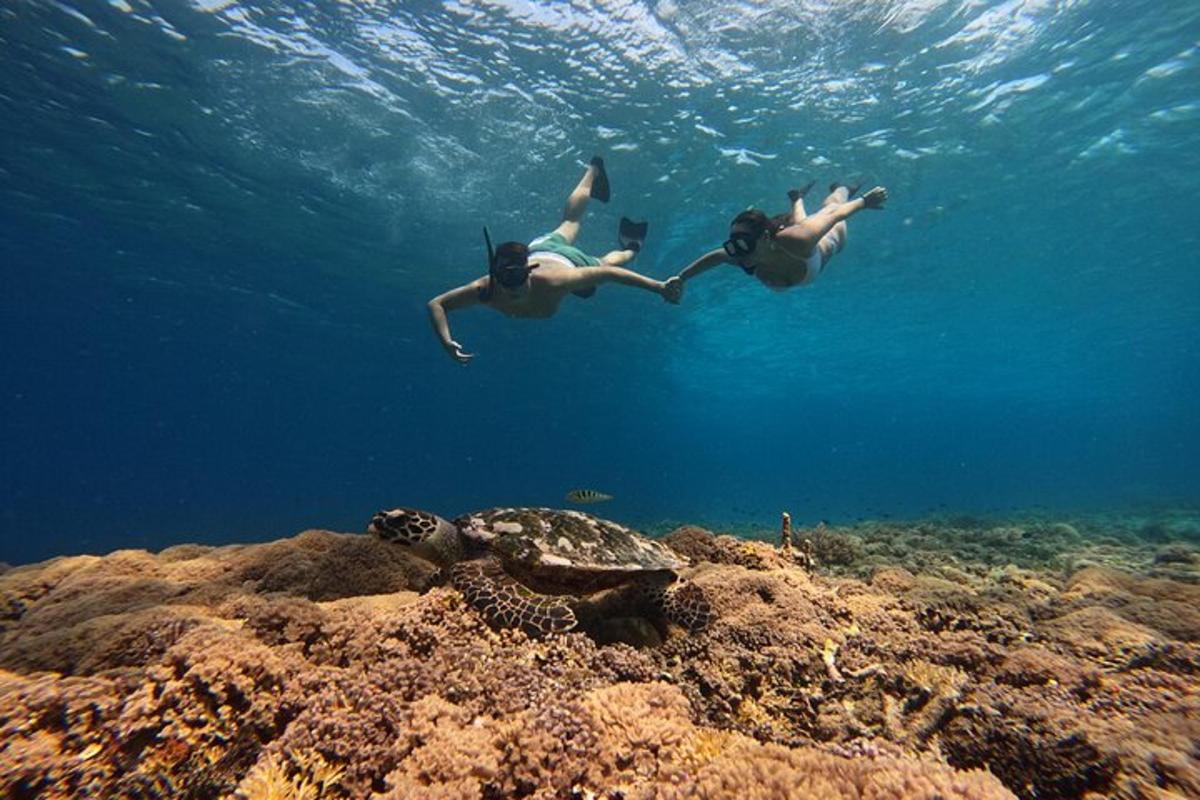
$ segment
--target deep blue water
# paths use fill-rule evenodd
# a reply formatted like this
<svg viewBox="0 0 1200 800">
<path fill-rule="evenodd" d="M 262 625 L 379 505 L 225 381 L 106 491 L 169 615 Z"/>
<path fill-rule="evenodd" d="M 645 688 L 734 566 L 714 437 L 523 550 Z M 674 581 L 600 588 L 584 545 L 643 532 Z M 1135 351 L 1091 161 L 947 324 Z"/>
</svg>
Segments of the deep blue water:
<svg viewBox="0 0 1200 800">
<path fill-rule="evenodd" d="M 641 526 L 672 520 L 767 527 L 787 508 L 799 522 L 1017 509 L 1087 510 L 1200 502 L 1200 210 L 1200 4 L 1185 2 L 680 2 L 278 3 L 12 0 L 0 10 L 0 560 L 19 563 L 62 553 L 272 538 L 312 526 L 359 531 L 377 508 L 411 504 L 450 514 L 496 504 L 560 504 L 567 489 L 585 486 L 617 495 L 598 512 Z M 510 320 L 481 307 L 450 316 L 456 338 L 479 357 L 465 369 L 448 360 L 428 328 L 426 300 L 485 271 L 481 224 L 501 238 L 528 239 L 555 227 L 565 196 L 593 152 L 606 156 L 615 197 L 590 207 L 580 244 L 597 252 L 610 248 L 621 213 L 651 221 L 650 237 L 634 268 L 663 278 L 724 239 L 729 218 L 751 203 L 778 212 L 791 185 L 861 172 L 890 189 L 888 209 L 851 219 L 848 245 L 814 286 L 777 294 L 728 267 L 691 282 L 682 307 L 615 285 L 545 321 Z"/>
</svg>

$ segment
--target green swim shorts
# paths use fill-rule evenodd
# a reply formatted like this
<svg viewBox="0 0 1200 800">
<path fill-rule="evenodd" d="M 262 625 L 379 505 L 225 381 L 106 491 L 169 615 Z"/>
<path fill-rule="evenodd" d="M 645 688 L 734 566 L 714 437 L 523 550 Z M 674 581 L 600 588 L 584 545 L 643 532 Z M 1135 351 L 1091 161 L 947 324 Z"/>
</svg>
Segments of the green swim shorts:
<svg viewBox="0 0 1200 800">
<path fill-rule="evenodd" d="M 585 253 L 577 247 L 567 243 L 566 238 L 557 232 L 553 232 L 536 238 L 529 243 L 530 256 L 540 252 L 553 254 L 563 257 L 576 266 L 596 266 L 601 263 L 599 259 Z"/>
</svg>

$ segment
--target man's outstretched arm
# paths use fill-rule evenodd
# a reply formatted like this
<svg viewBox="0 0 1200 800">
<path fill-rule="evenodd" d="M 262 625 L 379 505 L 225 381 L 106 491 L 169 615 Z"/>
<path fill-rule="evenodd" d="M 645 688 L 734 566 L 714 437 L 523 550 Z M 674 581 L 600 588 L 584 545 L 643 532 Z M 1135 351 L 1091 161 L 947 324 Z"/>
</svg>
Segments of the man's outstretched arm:
<svg viewBox="0 0 1200 800">
<path fill-rule="evenodd" d="M 473 354 L 466 353 L 460 344 L 453 340 L 448 321 L 447 312 L 469 307 L 479 302 L 479 293 L 487 279 L 481 278 L 469 284 L 448 291 L 430 300 L 427 305 L 432 326 L 442 345 L 453 359 L 464 365 L 474 358 Z"/>
<path fill-rule="evenodd" d="M 555 276 L 554 281 L 557 286 L 573 291 L 594 287 L 602 283 L 613 282 L 636 287 L 658 294 L 670 302 L 677 302 L 677 297 L 673 296 L 666 283 L 648 277 L 623 267 L 608 265 L 589 267 L 579 267 Z"/>
</svg>

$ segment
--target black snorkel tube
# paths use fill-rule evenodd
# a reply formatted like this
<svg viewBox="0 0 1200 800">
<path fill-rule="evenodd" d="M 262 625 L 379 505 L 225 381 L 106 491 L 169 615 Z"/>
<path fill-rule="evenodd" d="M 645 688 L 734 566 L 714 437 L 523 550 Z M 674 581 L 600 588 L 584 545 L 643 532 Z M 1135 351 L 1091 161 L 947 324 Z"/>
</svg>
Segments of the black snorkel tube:
<svg viewBox="0 0 1200 800">
<path fill-rule="evenodd" d="M 531 270 L 538 265 L 529 263 L 529 251 L 527 246 L 519 242 L 503 242 L 499 248 L 494 248 L 486 225 L 483 230 L 488 253 L 488 272 L 489 280 L 487 288 L 479 294 L 483 301 L 491 300 L 496 283 L 508 289 L 515 289 L 525 283 Z"/>
<path fill-rule="evenodd" d="M 488 258 L 488 284 L 483 290 L 479 292 L 479 298 L 484 302 L 488 302 L 492 297 L 494 293 L 494 288 L 493 281 L 495 281 L 495 253 L 487 226 L 483 226 L 483 230 Z"/>
</svg>

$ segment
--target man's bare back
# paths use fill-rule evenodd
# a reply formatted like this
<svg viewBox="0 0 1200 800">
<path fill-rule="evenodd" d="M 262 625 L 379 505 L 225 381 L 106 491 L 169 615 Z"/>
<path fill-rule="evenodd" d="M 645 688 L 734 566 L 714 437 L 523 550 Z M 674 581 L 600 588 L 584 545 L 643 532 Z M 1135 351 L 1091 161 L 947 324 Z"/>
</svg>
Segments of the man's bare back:
<svg viewBox="0 0 1200 800">
<path fill-rule="evenodd" d="M 556 313 L 561 303 L 570 293 L 594 286 L 607 276 L 602 267 L 568 267 L 555 260 L 540 258 L 535 254 L 529 258 L 529 263 L 534 266 L 526 283 L 514 290 L 501 287 L 482 303 L 510 317 L 523 318 L 550 318 Z M 486 292 L 489 276 L 484 275 L 470 284 L 480 293 Z"/>
</svg>

